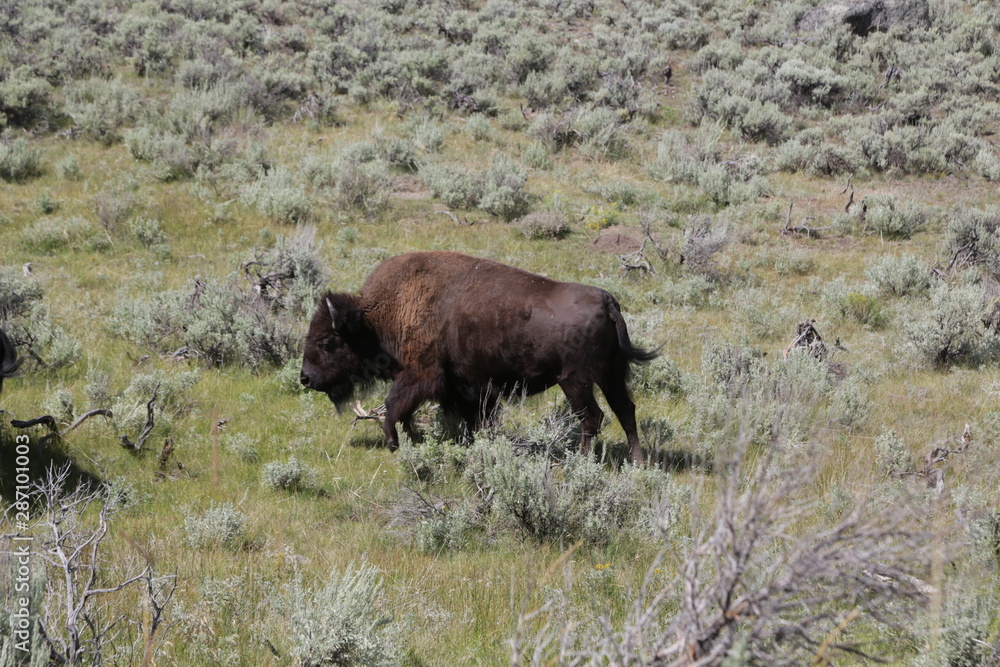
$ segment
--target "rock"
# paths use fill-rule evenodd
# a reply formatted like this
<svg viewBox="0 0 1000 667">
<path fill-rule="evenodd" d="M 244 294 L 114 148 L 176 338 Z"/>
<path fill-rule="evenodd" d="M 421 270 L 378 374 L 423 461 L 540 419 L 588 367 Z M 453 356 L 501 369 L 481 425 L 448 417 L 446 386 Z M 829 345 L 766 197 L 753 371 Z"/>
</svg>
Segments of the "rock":
<svg viewBox="0 0 1000 667">
<path fill-rule="evenodd" d="M 799 30 L 814 31 L 825 27 L 832 22 L 840 22 L 848 24 L 854 33 L 863 37 L 874 31 L 886 31 L 893 27 L 926 28 L 930 27 L 930 17 L 928 0 L 834 0 L 808 11 L 798 23 Z"/>
</svg>

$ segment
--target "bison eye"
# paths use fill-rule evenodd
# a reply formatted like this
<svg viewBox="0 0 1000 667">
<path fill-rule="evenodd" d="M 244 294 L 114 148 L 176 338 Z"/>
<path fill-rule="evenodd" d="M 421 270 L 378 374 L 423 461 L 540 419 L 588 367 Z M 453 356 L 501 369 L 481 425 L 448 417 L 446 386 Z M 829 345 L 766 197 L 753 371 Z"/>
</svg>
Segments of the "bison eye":
<svg viewBox="0 0 1000 667">
<path fill-rule="evenodd" d="M 330 353 L 335 352 L 338 346 L 336 339 L 332 338 L 326 338 L 320 342 L 320 347 L 325 351 Z"/>
</svg>

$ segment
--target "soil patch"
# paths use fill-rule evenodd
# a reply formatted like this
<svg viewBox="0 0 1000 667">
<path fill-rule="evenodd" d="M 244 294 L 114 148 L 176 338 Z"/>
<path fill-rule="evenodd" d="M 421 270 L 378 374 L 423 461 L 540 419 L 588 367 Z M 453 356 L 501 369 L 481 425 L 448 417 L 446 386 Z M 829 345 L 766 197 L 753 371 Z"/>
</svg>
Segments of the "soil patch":
<svg viewBox="0 0 1000 667">
<path fill-rule="evenodd" d="M 631 253 L 640 249 L 642 245 L 640 241 L 616 229 L 609 229 L 602 232 L 597 238 L 593 239 L 590 243 L 591 248 L 598 252 L 618 255 Z"/>
</svg>

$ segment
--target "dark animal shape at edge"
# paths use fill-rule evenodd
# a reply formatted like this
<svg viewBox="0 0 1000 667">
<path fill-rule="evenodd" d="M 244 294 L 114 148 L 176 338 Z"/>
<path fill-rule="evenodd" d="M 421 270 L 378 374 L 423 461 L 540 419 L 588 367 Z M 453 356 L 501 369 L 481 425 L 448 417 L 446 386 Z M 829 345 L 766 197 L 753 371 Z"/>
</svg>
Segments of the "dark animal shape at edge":
<svg viewBox="0 0 1000 667">
<path fill-rule="evenodd" d="M 4 331 L 0 328 L 0 392 L 2 392 L 3 379 L 16 377 L 21 364 L 21 360 L 17 355 L 16 349 L 12 342 Z"/>
<path fill-rule="evenodd" d="M 630 364 L 653 360 L 658 353 L 633 347 L 618 302 L 607 292 L 596 287 L 560 282 L 492 261 L 452 252 L 436 251 L 400 255 L 379 265 L 366 280 L 359 295 L 331 292 L 320 299 L 305 339 L 301 382 L 305 387 L 326 393 L 339 410 L 359 388 L 378 379 L 393 380 L 386 399 L 385 436 L 390 451 L 398 448 L 397 422 L 412 436 L 412 415 L 424 401 L 433 400 L 461 417 L 471 432 L 480 426 L 502 397 L 518 393 L 536 394 L 558 383 L 582 423 L 581 452 L 588 453 L 603 416 L 594 396 L 593 385 L 598 384 L 626 433 L 633 463 L 646 462 L 636 429 L 635 406 L 626 387 Z"/>
</svg>

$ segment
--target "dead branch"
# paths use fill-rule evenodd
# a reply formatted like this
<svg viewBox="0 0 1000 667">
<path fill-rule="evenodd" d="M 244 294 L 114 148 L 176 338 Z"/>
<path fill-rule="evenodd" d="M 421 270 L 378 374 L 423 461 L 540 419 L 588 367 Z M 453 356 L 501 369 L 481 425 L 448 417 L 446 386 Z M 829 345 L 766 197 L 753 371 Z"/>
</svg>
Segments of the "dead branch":
<svg viewBox="0 0 1000 667">
<path fill-rule="evenodd" d="M 787 361 L 789 353 L 794 347 L 804 347 L 810 355 L 818 359 L 825 359 L 828 355 L 828 350 L 819 333 L 814 326 L 816 319 L 807 319 L 798 323 L 797 328 L 797 336 L 785 349 L 783 355 L 783 359 Z"/>
<path fill-rule="evenodd" d="M 24 421 L 20 420 L 11 420 L 11 425 L 17 428 L 23 429 L 32 427 L 43 423 L 50 431 L 54 433 L 58 431 L 57 423 L 54 417 L 49 415 L 45 415 L 33 419 Z"/>
<path fill-rule="evenodd" d="M 911 587 L 925 597 L 930 597 L 938 593 L 938 589 L 929 583 L 910 574 L 900 571 L 896 568 L 879 563 L 875 563 L 871 571 L 865 574 L 872 577 L 881 577 L 885 581 L 894 581 Z"/>
<path fill-rule="evenodd" d="M 438 211 L 438 214 L 444 215 L 452 219 L 455 223 L 459 225 L 471 226 L 475 223 L 469 221 L 465 219 L 460 220 L 455 214 L 450 211 Z"/>
<path fill-rule="evenodd" d="M 109 580 L 103 571 L 107 560 L 103 554 L 103 543 L 114 515 L 121 507 L 120 499 L 115 495 L 84 485 L 72 491 L 66 490 L 71 468 L 69 464 L 58 468 L 50 467 L 44 477 L 33 485 L 32 494 L 39 499 L 43 513 L 34 527 L 33 553 L 51 574 L 45 578 L 47 604 L 41 610 L 37 625 L 51 654 L 49 662 L 60 664 L 103 663 L 102 654 L 114 645 L 119 635 L 115 628 L 126 618 L 123 614 L 108 614 L 109 606 L 104 600 L 143 579 L 153 580 L 152 566 L 148 561 L 144 567 L 117 580 Z M 169 601 L 169 597 L 162 600 L 155 598 L 161 612 Z M 95 505 L 99 507 L 95 517 L 88 509 Z"/>
<path fill-rule="evenodd" d="M 154 406 L 161 384 L 157 383 L 154 389 L 151 397 L 147 403 L 147 418 L 145 423 L 136 442 L 132 443 L 126 435 L 122 435 L 118 436 L 121 446 L 125 448 L 134 451 L 141 451 L 151 432 L 154 426 Z"/>
<path fill-rule="evenodd" d="M 146 633 L 146 644 L 142 661 L 140 667 L 146 667 L 152 663 L 153 658 L 157 644 L 163 641 L 168 625 L 157 635 L 157 631 L 165 620 L 164 613 L 178 587 L 176 574 L 154 578 L 152 564 L 147 556 L 147 568 L 144 573 L 144 578 L 146 585 L 146 600 L 149 604 L 150 610 Z"/>
<path fill-rule="evenodd" d="M 679 548 L 673 535 L 665 535 L 664 558 L 671 553 L 678 559 L 679 574 L 666 581 L 656 575 L 659 560 L 653 562 L 623 624 L 616 627 L 605 622 L 601 636 L 577 635 L 570 622 L 543 612 L 549 619 L 538 635 L 534 664 L 545 664 L 548 657 L 561 664 L 654 664 L 675 667 L 715 667 L 739 645 L 747 662 L 766 664 L 805 664 L 811 656 L 821 655 L 827 665 L 831 657 L 849 655 L 870 659 L 855 638 L 843 632 L 846 611 L 856 607 L 858 616 L 891 620 L 890 614 L 906 614 L 904 600 L 924 600 L 934 589 L 916 575 L 927 567 L 932 539 L 911 503 L 875 508 L 859 500 L 847 515 L 827 525 L 809 527 L 803 519 L 816 514 L 807 490 L 821 470 L 818 453 L 805 458 L 792 470 L 769 457 L 751 462 L 746 458 L 750 437 L 739 437 L 731 459 L 719 468 L 720 484 L 710 516 L 701 516 L 699 498 L 691 498 L 691 542 Z"/>
<path fill-rule="evenodd" d="M 94 409 L 80 416 L 72 424 L 62 431 L 58 431 L 57 422 L 52 416 L 46 415 L 33 419 L 25 421 L 17 420 L 10 420 L 13 427 L 25 429 L 41 424 L 45 425 L 50 431 L 50 436 L 59 437 L 61 438 L 78 427 L 85 421 L 90 418 L 96 416 L 102 416 L 110 418 L 113 416 L 111 410 L 105 409 Z"/>
<path fill-rule="evenodd" d="M 671 248 L 661 246 L 655 237 L 652 226 L 653 222 L 652 217 L 648 214 L 640 216 L 640 225 L 645 238 L 654 248 L 660 260 L 666 263 L 672 253 L 678 256 L 680 263 L 683 264 L 684 258 L 680 252 Z"/>
<path fill-rule="evenodd" d="M 920 470 L 902 473 L 902 475 L 910 475 L 926 479 L 928 487 L 934 489 L 939 496 L 944 491 L 944 469 L 938 465 L 947 461 L 951 455 L 965 452 L 971 444 L 972 439 L 970 426 L 967 422 L 961 436 L 957 436 L 958 446 L 953 448 L 945 446 L 935 446 L 923 459 L 923 465 Z"/>
<path fill-rule="evenodd" d="M 853 177 L 853 173 L 848 179 L 847 183 L 844 190 L 840 194 L 850 193 L 849 198 L 844 210 L 845 213 L 849 213 L 850 208 L 854 202 L 854 196 L 855 192 L 854 187 L 852 183 Z"/>
<path fill-rule="evenodd" d="M 165 474 L 169 458 L 174 450 L 174 443 L 172 437 L 165 440 L 164 446 L 158 458 L 159 470 Z"/>
<path fill-rule="evenodd" d="M 352 430 L 360 420 L 370 420 L 381 421 L 384 417 L 386 413 L 386 408 L 384 403 L 373 409 L 367 410 L 362 407 L 360 400 L 358 400 L 352 405 L 352 409 L 356 416 L 352 422 L 351 426 Z"/>
<path fill-rule="evenodd" d="M 819 232 L 831 229 L 833 225 L 818 227 L 810 227 L 805 223 L 815 219 L 815 216 L 808 216 L 804 217 L 799 225 L 792 226 L 791 222 L 793 202 L 790 202 L 784 227 L 781 231 L 781 235 L 792 234 L 804 234 L 809 237 Z"/>
<path fill-rule="evenodd" d="M 59 437 L 63 437 L 70 432 L 74 430 L 89 418 L 96 416 L 103 416 L 107 418 L 112 418 L 113 414 L 111 410 L 107 409 L 94 409 L 82 415 L 68 427 L 59 433 Z"/>
<path fill-rule="evenodd" d="M 621 267 L 623 277 L 627 276 L 633 271 L 638 271 L 647 275 L 656 273 L 651 264 L 646 260 L 643 254 L 647 240 L 643 240 L 640 248 L 636 251 L 618 256 L 621 263 Z"/>
</svg>

